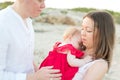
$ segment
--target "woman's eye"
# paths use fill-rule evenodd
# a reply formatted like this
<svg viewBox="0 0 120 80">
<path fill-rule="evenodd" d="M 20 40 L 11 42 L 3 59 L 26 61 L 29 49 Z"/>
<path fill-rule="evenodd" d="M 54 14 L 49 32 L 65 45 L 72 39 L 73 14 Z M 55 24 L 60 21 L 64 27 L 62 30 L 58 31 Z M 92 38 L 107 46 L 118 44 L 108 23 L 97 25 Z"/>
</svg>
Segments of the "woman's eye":
<svg viewBox="0 0 120 80">
<path fill-rule="evenodd" d="M 87 30 L 88 33 L 89 31 L 89 33 L 93 31 L 89 30 Z"/>
</svg>

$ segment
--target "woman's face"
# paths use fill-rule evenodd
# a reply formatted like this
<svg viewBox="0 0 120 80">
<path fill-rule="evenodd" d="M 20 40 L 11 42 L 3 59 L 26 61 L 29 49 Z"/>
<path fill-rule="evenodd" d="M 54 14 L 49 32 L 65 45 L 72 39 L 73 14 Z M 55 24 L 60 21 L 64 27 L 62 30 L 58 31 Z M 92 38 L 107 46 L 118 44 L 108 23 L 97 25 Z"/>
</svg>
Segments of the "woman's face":
<svg viewBox="0 0 120 80">
<path fill-rule="evenodd" d="M 86 49 L 93 49 L 93 45 L 94 43 L 93 42 L 94 42 L 94 39 L 93 39 L 95 34 L 96 35 L 96 33 L 95 33 L 96 32 L 94 28 L 94 21 L 91 18 L 88 17 L 86 17 L 83 19 L 83 22 L 82 21 L 81 38 L 82 38 L 82 41 L 84 46 L 85 45 L 86 46 Z M 95 32 L 94 32 L 95 31 Z"/>
</svg>

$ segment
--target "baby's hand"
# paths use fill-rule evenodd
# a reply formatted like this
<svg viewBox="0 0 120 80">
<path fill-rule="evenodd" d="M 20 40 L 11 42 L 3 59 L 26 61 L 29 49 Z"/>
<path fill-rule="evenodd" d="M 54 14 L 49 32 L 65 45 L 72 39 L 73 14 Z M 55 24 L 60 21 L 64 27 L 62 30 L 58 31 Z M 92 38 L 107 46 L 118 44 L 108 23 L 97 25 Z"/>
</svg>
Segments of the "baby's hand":
<svg viewBox="0 0 120 80">
<path fill-rule="evenodd" d="M 88 56 L 90 55 L 84 57 L 85 64 L 86 63 L 87 63 L 91 61 L 92 61 L 92 56 Z"/>
</svg>

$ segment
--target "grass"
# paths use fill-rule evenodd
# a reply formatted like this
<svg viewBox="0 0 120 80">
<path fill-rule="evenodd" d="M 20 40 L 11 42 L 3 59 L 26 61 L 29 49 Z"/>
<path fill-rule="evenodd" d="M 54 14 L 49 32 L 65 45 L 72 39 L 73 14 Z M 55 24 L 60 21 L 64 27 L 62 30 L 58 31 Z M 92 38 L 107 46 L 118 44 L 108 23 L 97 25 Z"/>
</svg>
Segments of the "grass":
<svg viewBox="0 0 120 80">
<path fill-rule="evenodd" d="M 12 2 L 3 2 L 5 3 L 0 3 L 0 9 L 4 9 L 5 8 L 9 5 L 12 5 L 14 3 Z"/>
</svg>

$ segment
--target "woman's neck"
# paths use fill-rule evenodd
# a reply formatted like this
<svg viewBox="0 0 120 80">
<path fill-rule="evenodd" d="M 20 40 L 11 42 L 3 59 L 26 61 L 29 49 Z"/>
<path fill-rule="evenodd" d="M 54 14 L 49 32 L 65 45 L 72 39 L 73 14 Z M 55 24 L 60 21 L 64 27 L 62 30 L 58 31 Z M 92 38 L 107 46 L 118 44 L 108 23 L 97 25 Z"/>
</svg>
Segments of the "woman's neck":
<svg viewBox="0 0 120 80">
<path fill-rule="evenodd" d="M 85 52 L 86 55 L 94 56 L 94 50 L 92 49 L 86 49 Z"/>
</svg>

